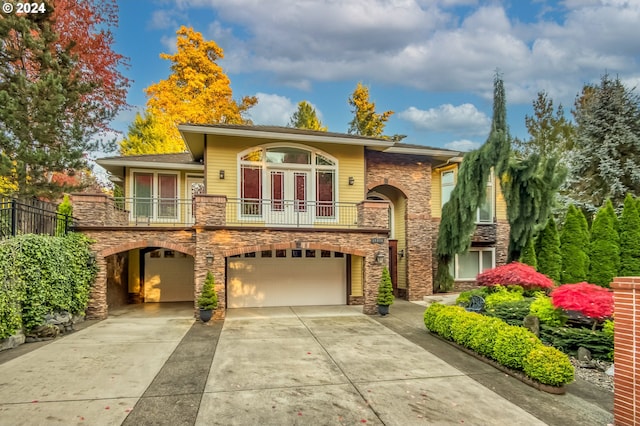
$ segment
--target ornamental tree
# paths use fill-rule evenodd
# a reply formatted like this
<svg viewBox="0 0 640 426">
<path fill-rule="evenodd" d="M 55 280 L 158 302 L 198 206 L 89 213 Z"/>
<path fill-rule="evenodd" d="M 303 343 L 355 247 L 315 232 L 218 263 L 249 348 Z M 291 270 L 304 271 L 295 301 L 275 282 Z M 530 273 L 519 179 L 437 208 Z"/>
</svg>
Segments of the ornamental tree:
<svg viewBox="0 0 640 426">
<path fill-rule="evenodd" d="M 375 137 L 383 137 L 383 133 L 387 120 L 395 113 L 392 111 L 386 111 L 379 115 L 375 110 L 376 106 L 374 102 L 369 101 L 369 91 L 368 87 L 359 82 L 356 88 L 348 100 L 349 105 L 354 108 L 352 109 L 354 116 L 347 133 L 364 136 Z"/>
<path fill-rule="evenodd" d="M 476 279 L 476 283 L 481 286 L 491 286 L 500 285 L 504 286 L 511 285 L 517 285 L 522 287 L 526 290 L 541 290 L 554 288 L 554 282 L 543 274 L 536 271 L 533 267 L 517 262 L 513 262 L 506 265 L 501 266 L 488 270 L 477 275 Z"/>
<path fill-rule="evenodd" d="M 634 198 L 629 194 L 627 194 L 619 224 L 620 250 L 620 265 L 618 273 L 619 276 L 640 276 L 640 219 Z"/>
<path fill-rule="evenodd" d="M 588 253 L 589 243 L 589 231 L 587 222 L 583 212 L 571 204 L 568 209 L 563 227 L 560 236 L 560 248 L 562 261 L 561 280 L 562 283 L 575 283 L 587 280 L 589 268 L 589 257 Z"/>
<path fill-rule="evenodd" d="M 585 282 L 574 284 L 566 284 L 558 287 L 551 292 L 551 296 L 553 305 L 568 311 L 576 311 L 590 318 L 594 319 L 594 328 L 597 321 L 609 317 L 613 314 L 613 293 L 609 290 L 596 285 Z"/>
<path fill-rule="evenodd" d="M 611 201 L 607 201 L 607 203 L 599 210 L 593 223 L 591 231 L 590 254 L 590 263 L 589 281 L 603 287 L 608 287 L 613 278 L 617 275 L 620 261 L 619 244 L 619 238 L 617 230 L 617 219 Z"/>
</svg>

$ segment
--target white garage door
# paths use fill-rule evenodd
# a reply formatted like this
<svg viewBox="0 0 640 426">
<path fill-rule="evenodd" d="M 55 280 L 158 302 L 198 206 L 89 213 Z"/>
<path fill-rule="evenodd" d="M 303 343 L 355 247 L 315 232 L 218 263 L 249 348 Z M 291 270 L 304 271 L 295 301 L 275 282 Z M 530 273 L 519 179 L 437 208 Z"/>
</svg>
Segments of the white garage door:
<svg viewBox="0 0 640 426">
<path fill-rule="evenodd" d="M 297 250 L 277 250 L 245 254 L 241 257 L 228 258 L 227 283 L 228 308 L 251 307 L 322 305 L 337 305 L 346 304 L 346 259 L 344 254 L 319 250 Z"/>
<path fill-rule="evenodd" d="M 144 280 L 145 302 L 170 302 L 193 301 L 194 295 L 194 261 L 193 257 L 176 251 L 164 249 L 159 249 L 145 255 L 145 269 Z"/>
</svg>

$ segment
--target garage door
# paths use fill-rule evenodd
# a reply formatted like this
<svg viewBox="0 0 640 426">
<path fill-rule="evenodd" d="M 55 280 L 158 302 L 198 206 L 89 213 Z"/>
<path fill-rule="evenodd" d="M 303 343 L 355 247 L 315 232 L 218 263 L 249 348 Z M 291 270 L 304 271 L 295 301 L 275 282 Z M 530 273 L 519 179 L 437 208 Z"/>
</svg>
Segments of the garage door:
<svg viewBox="0 0 640 426">
<path fill-rule="evenodd" d="M 193 301 L 194 277 L 194 261 L 193 257 L 176 251 L 164 249 L 159 249 L 145 255 L 145 269 L 144 280 L 145 302 L 170 302 Z"/>
<path fill-rule="evenodd" d="M 346 304 L 346 259 L 343 253 L 320 250 L 293 250 L 268 251 L 246 254 L 241 257 L 232 257 L 228 259 L 227 280 L 227 300 L 229 308 L 252 307 L 323 305 L 337 305 Z"/>
</svg>

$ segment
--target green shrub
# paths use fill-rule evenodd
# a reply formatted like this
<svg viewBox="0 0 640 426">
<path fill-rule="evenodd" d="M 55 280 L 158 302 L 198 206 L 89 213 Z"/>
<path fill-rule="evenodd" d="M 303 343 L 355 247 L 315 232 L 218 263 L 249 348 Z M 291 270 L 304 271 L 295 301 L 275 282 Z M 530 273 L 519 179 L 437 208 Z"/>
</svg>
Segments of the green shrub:
<svg viewBox="0 0 640 426">
<path fill-rule="evenodd" d="M 69 198 L 69 194 L 65 194 L 62 202 L 58 205 L 57 212 L 57 224 L 56 235 L 61 236 L 65 235 L 68 229 L 71 225 L 71 220 L 73 212 L 73 208 Z"/>
<path fill-rule="evenodd" d="M 382 276 L 379 285 L 377 297 L 377 305 L 384 306 L 389 306 L 393 304 L 394 300 L 393 290 L 391 278 L 387 267 L 383 267 Z"/>
<path fill-rule="evenodd" d="M 539 234 L 536 250 L 537 260 L 537 271 L 546 275 L 556 283 L 560 282 L 560 277 L 562 265 L 562 260 L 560 246 L 560 240 L 554 218 L 550 217 L 545 227 Z"/>
<path fill-rule="evenodd" d="M 215 290 L 215 283 L 213 274 L 208 270 L 203 286 L 202 291 L 197 301 L 198 305 L 201 309 L 208 310 L 216 310 L 218 303 L 218 299 L 217 294 Z"/>
<path fill-rule="evenodd" d="M 540 340 L 526 328 L 514 326 L 504 326 L 495 337 L 495 342 L 493 354 L 493 358 L 501 364 L 508 367 L 516 369 L 522 369 L 524 358 L 537 346 L 542 344 Z"/>
<path fill-rule="evenodd" d="M 468 340 L 468 347 L 479 354 L 489 357 L 492 357 L 494 349 L 496 335 L 501 328 L 505 327 L 506 323 L 497 318 L 484 317 L 478 320 L 482 324 L 479 326 L 474 328 L 473 332 Z"/>
<path fill-rule="evenodd" d="M 448 340 L 452 340 L 452 334 L 451 325 L 454 320 L 460 315 L 466 312 L 463 307 L 451 307 L 448 309 L 444 309 L 439 312 L 436 317 L 434 321 L 432 330 L 442 337 Z"/>
<path fill-rule="evenodd" d="M 550 298 L 543 293 L 539 292 L 536 296 L 535 300 L 530 304 L 530 313 L 538 317 L 541 323 L 556 327 L 564 325 L 567 321 L 567 317 L 562 309 L 559 309 L 554 306 Z"/>
<path fill-rule="evenodd" d="M 594 358 L 598 359 L 611 360 L 613 349 L 613 336 L 607 332 L 599 330 L 593 330 L 589 328 L 557 327 L 552 327 L 541 324 L 540 333 L 540 337 L 542 341 L 558 349 L 567 354 L 576 355 L 579 347 L 583 347 L 589 350 Z"/>
<path fill-rule="evenodd" d="M 611 281 L 617 274 L 620 262 L 620 251 L 617 218 L 614 211 L 612 203 L 608 200 L 605 204 L 598 212 L 593 222 L 591 230 L 591 239 L 589 247 L 590 266 L 588 282 L 604 287 L 609 287 Z"/>
<path fill-rule="evenodd" d="M 425 325 L 428 330 L 433 331 L 434 323 L 438 313 L 447 307 L 445 305 L 438 303 L 433 303 L 425 310 L 424 317 L 424 321 Z"/>
<path fill-rule="evenodd" d="M 462 308 L 437 304 L 433 304 L 425 312 L 424 316 L 425 324 L 429 330 L 483 355 L 494 358 L 503 365 L 513 368 L 523 369 L 525 365 L 531 377 L 542 383 L 553 385 L 561 385 L 570 382 L 573 378 L 573 370 L 567 356 L 554 349 L 544 347 L 538 338 L 524 328 L 510 326 L 498 319 L 464 311 Z"/>
<path fill-rule="evenodd" d="M 523 300 L 511 302 L 505 302 L 490 308 L 485 308 L 485 315 L 498 318 L 506 322 L 511 325 L 521 325 L 525 317 L 529 314 L 532 301 L 531 299 L 523 299 Z"/>
<path fill-rule="evenodd" d="M 7 337 L 15 332 L 19 326 L 15 316 L 15 305 L 20 304 L 21 325 L 27 330 L 31 329 L 44 323 L 44 316 L 54 312 L 65 311 L 75 314 L 84 313 L 87 306 L 90 288 L 94 280 L 97 270 L 91 256 L 90 245 L 91 241 L 83 235 L 71 233 L 63 238 L 29 234 L 11 238 L 0 243 L 0 265 L 0 282 L 11 294 L 7 304 L 6 295 L 0 299 L 0 336 Z"/>
<path fill-rule="evenodd" d="M 542 345 L 538 345 L 529 352 L 522 362 L 524 374 L 541 383 L 554 386 L 558 386 L 572 382 L 574 379 L 574 368 L 566 355 L 554 348 Z"/>
<path fill-rule="evenodd" d="M 602 332 L 607 336 L 613 339 L 614 335 L 614 321 L 612 320 L 605 320 L 602 327 Z"/>
<path fill-rule="evenodd" d="M 513 302 L 525 300 L 522 291 L 510 291 L 508 288 L 501 286 L 494 286 L 493 290 L 486 296 L 485 301 L 485 309 L 488 310 L 497 305 L 502 303 L 509 302 Z M 518 288 L 522 290 L 522 286 Z"/>
<path fill-rule="evenodd" d="M 451 324 L 451 337 L 453 341 L 468 348 L 470 339 L 476 331 L 476 327 L 482 327 L 484 316 L 478 313 L 468 312 L 464 312 L 454 321 Z"/>
</svg>

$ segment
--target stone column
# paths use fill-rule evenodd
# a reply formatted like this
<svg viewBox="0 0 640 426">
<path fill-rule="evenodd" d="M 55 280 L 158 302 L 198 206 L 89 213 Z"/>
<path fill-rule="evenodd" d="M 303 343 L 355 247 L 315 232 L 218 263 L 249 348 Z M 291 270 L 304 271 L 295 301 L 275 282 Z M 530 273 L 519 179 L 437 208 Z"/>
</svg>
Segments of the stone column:
<svg viewBox="0 0 640 426">
<path fill-rule="evenodd" d="M 106 319 L 108 315 L 107 292 L 107 262 L 105 257 L 98 257 L 96 260 L 98 270 L 94 284 L 90 289 L 89 302 L 86 314 L 87 319 Z"/>
<path fill-rule="evenodd" d="M 614 313 L 615 317 L 614 348 L 615 369 L 614 376 L 614 424 L 619 425 L 639 425 L 640 413 L 640 277 L 616 277 L 611 285 L 614 291 Z"/>
<path fill-rule="evenodd" d="M 363 201 L 357 204 L 358 227 L 363 228 L 370 228 L 389 229 L 389 202 L 385 201 L 371 200 Z"/>
<path fill-rule="evenodd" d="M 195 202 L 195 224 L 198 226 L 222 226 L 226 224 L 226 211 L 227 197 L 222 195 L 212 195 L 200 194 L 194 196 Z"/>
</svg>

